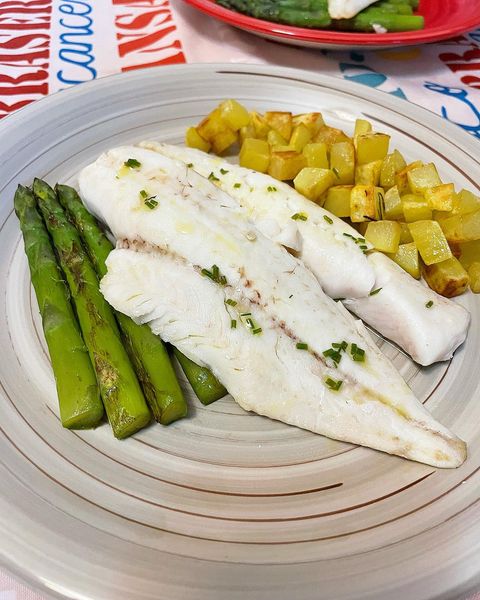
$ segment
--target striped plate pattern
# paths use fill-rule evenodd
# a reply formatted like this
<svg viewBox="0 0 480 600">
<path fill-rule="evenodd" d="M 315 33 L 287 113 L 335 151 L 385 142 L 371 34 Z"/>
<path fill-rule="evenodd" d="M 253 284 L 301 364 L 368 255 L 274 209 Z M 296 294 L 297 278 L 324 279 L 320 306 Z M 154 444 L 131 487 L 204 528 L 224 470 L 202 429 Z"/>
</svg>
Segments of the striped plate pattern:
<svg viewBox="0 0 480 600">
<path fill-rule="evenodd" d="M 428 112 L 390 96 L 345 81 L 299 71 L 260 66 L 185 65 L 133 72 L 87 84 L 37 102 L 3 121 L 0 166 L 0 556 L 6 567 L 51 597 L 99 600 L 195 599 L 222 600 L 405 599 L 458 598 L 480 582 L 480 457 L 479 300 L 469 293 L 458 300 L 472 312 L 473 321 L 468 340 L 451 361 L 422 370 L 388 342 L 377 341 L 432 413 L 468 443 L 470 457 L 460 469 L 444 471 L 335 441 L 244 412 L 229 397 L 204 408 L 189 393 L 190 417 L 168 427 L 152 426 L 124 442 L 114 440 L 107 424 L 94 431 L 74 432 L 63 430 L 59 423 L 55 389 L 12 200 L 17 183 L 29 184 L 34 176 L 74 184 L 76 172 L 109 146 L 152 138 L 180 144 L 186 126 L 196 122 L 225 97 L 234 97 L 256 110 L 322 111 L 329 123 L 351 132 L 356 117 L 371 119 L 408 158 L 435 162 L 444 178 L 478 193 L 478 142 Z"/>
</svg>

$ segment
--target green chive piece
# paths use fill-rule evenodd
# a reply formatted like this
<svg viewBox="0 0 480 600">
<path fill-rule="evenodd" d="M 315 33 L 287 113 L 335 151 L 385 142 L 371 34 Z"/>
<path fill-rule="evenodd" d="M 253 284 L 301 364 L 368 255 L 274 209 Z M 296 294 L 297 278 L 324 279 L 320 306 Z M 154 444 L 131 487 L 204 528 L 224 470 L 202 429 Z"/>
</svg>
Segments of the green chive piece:
<svg viewBox="0 0 480 600">
<path fill-rule="evenodd" d="M 346 341 L 342 341 L 341 343 L 332 343 L 332 347 L 339 350 L 344 351 L 347 349 L 348 345 Z"/>
<path fill-rule="evenodd" d="M 144 204 L 151 210 L 158 206 L 158 202 L 155 198 L 155 196 L 153 196 L 144 200 Z"/>
<path fill-rule="evenodd" d="M 141 167 L 141 163 L 137 160 L 133 158 L 129 158 L 128 160 L 124 162 L 124 166 L 129 167 L 127 168 L 137 169 Z"/>
<path fill-rule="evenodd" d="M 331 358 L 335 364 L 339 364 L 341 360 L 341 354 L 339 351 L 332 348 L 330 348 L 322 353 L 327 358 Z"/>
<path fill-rule="evenodd" d="M 347 237 L 355 241 L 356 239 L 355 237 L 350 234 L 347 233 L 343 233 L 343 236 Z"/>
<path fill-rule="evenodd" d="M 241 183 L 235 183 L 233 187 L 236 189 L 240 188 L 241 187 Z"/>
<path fill-rule="evenodd" d="M 217 265 L 213 265 L 211 270 L 205 269 L 205 268 L 201 270 L 201 274 L 210 278 L 214 282 L 223 286 L 227 285 L 227 280 L 225 276 L 220 273 L 220 269 Z"/>
<path fill-rule="evenodd" d="M 335 391 L 338 391 L 344 382 L 341 380 L 336 381 L 330 378 L 327 378 L 325 381 L 326 385 L 331 389 Z"/>
<path fill-rule="evenodd" d="M 374 290 L 369 293 L 369 296 L 373 296 L 379 293 L 383 288 L 378 288 Z"/>
<path fill-rule="evenodd" d="M 139 193 L 142 199 L 144 199 L 148 198 L 148 192 L 147 194 L 146 190 L 142 189 Z"/>
<path fill-rule="evenodd" d="M 353 344 L 352 342 L 350 351 L 351 353 L 352 359 L 357 362 L 364 362 L 365 360 L 365 350 L 359 347 L 354 343 Z"/>
<path fill-rule="evenodd" d="M 224 302 L 229 305 L 233 307 L 237 305 L 237 302 L 235 300 L 231 299 L 228 299 Z"/>
<path fill-rule="evenodd" d="M 189 168 L 191 168 L 195 165 L 192 163 L 188 163 L 187 166 Z"/>
<path fill-rule="evenodd" d="M 290 217 L 292 218 L 290 219 L 297 220 L 305 221 L 308 219 L 308 215 L 302 212 L 300 213 L 296 213 Z"/>
<path fill-rule="evenodd" d="M 333 167 L 332 170 L 336 177 L 339 178 L 340 178 L 340 176 L 339 172 L 337 168 Z"/>
<path fill-rule="evenodd" d="M 236 328 L 237 322 L 235 319 L 232 319 L 231 322 L 231 328 L 234 329 Z"/>
<path fill-rule="evenodd" d="M 304 343 L 297 343 L 296 346 L 297 349 L 302 350 L 308 350 L 308 344 Z"/>
<path fill-rule="evenodd" d="M 261 333 L 262 332 L 262 328 L 255 328 L 257 329 L 253 329 L 252 334 L 256 335 Z"/>
<path fill-rule="evenodd" d="M 331 225 L 333 224 L 333 221 L 329 216 L 325 215 L 323 217 L 326 222 Z"/>
<path fill-rule="evenodd" d="M 227 174 L 228 172 L 229 174 L 229 171 L 225 169 L 221 168 L 220 169 L 220 173 L 223 175 Z"/>
<path fill-rule="evenodd" d="M 216 177 L 214 173 L 213 172 L 213 171 L 209 174 L 208 179 L 211 181 L 220 181 L 218 177 Z"/>
<path fill-rule="evenodd" d="M 276 192 L 277 190 L 278 189 L 274 186 L 270 185 L 267 187 L 267 191 L 270 192 Z"/>
<path fill-rule="evenodd" d="M 434 302 L 430 300 L 431 301 L 428 301 L 425 305 L 426 308 L 431 308 L 433 306 Z"/>
</svg>

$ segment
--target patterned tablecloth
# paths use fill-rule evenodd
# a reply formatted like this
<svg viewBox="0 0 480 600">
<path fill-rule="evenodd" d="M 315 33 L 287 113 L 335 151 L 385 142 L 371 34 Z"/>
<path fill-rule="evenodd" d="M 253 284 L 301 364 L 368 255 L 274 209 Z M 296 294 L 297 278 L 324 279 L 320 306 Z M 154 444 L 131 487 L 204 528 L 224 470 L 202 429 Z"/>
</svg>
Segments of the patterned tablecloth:
<svg viewBox="0 0 480 600">
<path fill-rule="evenodd" d="M 199 62 L 259 63 L 301 68 L 326 73 L 370 86 L 423 106 L 457 124 L 472 135 L 480 139 L 480 29 L 444 42 L 425 46 L 367 52 L 349 51 L 338 52 L 295 48 L 266 41 L 235 29 L 197 12 L 179 0 L 33 0 L 0 0 L 0 119 L 43 96 L 83 82 L 114 73 L 152 66 Z M 0 600 L 42 600 L 39 596 L 0 571 Z M 469 600 L 480 600 L 480 594 Z"/>
</svg>

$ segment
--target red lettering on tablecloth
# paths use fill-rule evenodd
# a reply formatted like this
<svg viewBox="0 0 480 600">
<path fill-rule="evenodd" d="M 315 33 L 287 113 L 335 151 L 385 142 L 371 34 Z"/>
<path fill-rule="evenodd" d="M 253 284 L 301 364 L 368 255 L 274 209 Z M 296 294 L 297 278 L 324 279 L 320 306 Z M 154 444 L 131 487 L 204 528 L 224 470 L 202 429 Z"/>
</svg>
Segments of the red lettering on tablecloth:
<svg viewBox="0 0 480 600">
<path fill-rule="evenodd" d="M 476 88 L 480 89 L 480 77 L 474 76 L 465 76 L 461 78 L 461 80 L 464 84 L 474 88 Z"/>
<path fill-rule="evenodd" d="M 1 68 L 0 81 L 0 119 L 48 93 L 48 69 L 50 37 L 49 33 L 52 8 L 52 0 L 0 0 L 0 62 Z M 9 98 L 8 102 L 1 100 Z"/>
<path fill-rule="evenodd" d="M 115 23 L 117 31 L 118 49 L 122 64 L 122 71 L 161 65 L 181 63 L 186 62 L 170 5 L 169 0 L 112 0 L 112 4 L 115 8 Z"/>
<path fill-rule="evenodd" d="M 439 53 L 439 59 L 454 73 L 465 71 L 479 71 L 480 69 L 480 46 L 470 40 L 465 36 L 459 36 L 448 41 L 442 45 L 456 45 L 461 47 L 470 46 L 470 49 L 458 54 L 453 52 Z M 464 84 L 473 88 L 480 88 L 480 78 L 472 75 L 464 75 L 459 80 Z"/>
</svg>

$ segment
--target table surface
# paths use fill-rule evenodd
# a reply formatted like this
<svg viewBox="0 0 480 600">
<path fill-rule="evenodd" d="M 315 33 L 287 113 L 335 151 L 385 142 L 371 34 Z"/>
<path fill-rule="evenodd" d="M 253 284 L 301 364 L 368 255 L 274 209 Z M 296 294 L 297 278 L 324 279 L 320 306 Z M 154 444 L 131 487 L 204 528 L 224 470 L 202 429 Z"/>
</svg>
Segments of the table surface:
<svg viewBox="0 0 480 600">
<path fill-rule="evenodd" d="M 60 0 L 17 0 L 13 2 L 0 2 L 0 119 L 47 94 L 56 92 L 70 86 L 115 73 L 152 66 L 204 62 L 258 63 L 300 68 L 329 74 L 369 86 L 428 108 L 480 139 L 480 29 L 447 41 L 430 45 L 374 51 L 345 50 L 341 52 L 298 48 L 265 41 L 201 14 L 179 0 Z M 44 600 L 40 596 L 0 570 L 0 600 Z M 67 34 L 79 28 L 86 32 L 83 41 L 92 46 L 83 56 L 70 51 Z M 480 592 L 468 600 L 480 600 Z"/>
</svg>

